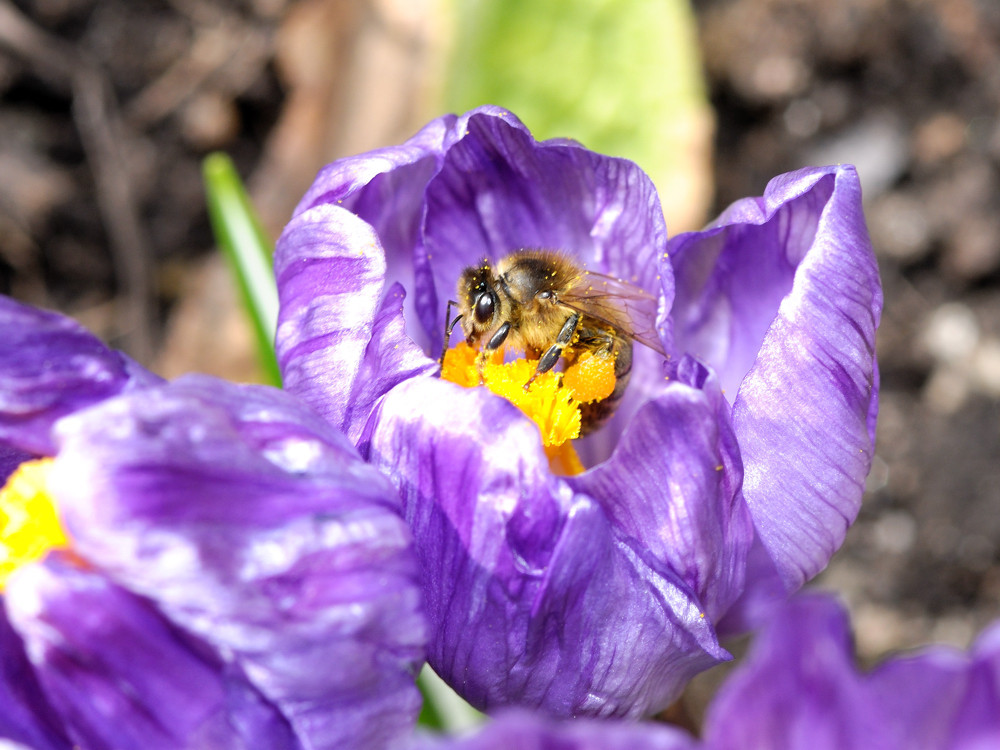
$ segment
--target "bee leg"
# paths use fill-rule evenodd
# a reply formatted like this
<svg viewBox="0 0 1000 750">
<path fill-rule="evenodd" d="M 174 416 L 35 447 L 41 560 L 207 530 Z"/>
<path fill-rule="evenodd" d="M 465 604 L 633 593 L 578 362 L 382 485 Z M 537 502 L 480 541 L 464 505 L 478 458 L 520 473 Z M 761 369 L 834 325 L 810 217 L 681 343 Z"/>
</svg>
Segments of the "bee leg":
<svg viewBox="0 0 1000 750">
<path fill-rule="evenodd" d="M 460 321 L 463 316 L 459 315 L 449 322 L 450 313 L 452 305 L 458 306 L 456 302 L 449 300 L 446 307 L 446 325 L 443 346 L 439 361 L 439 365 L 443 368 L 445 355 L 448 350 L 450 342 L 450 338 L 455 325 Z"/>
<path fill-rule="evenodd" d="M 574 312 L 564 323 L 554 343 L 544 352 L 539 360 L 535 371 L 524 386 L 527 391 L 536 377 L 552 369 L 558 361 L 566 347 L 571 343 L 579 325 L 580 313 Z"/>
<path fill-rule="evenodd" d="M 477 358 L 477 364 L 480 376 L 480 382 L 483 382 L 483 373 L 486 361 L 489 355 L 501 347 L 510 333 L 511 327 L 511 322 L 504 322 L 494 333 L 480 352 Z"/>
</svg>

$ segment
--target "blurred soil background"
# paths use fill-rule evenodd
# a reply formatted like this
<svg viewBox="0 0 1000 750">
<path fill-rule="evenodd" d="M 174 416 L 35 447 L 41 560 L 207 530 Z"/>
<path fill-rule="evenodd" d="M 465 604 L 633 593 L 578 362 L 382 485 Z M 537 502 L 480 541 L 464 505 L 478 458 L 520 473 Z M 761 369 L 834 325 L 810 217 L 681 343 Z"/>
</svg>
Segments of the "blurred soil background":
<svg viewBox="0 0 1000 750">
<path fill-rule="evenodd" d="M 869 224 L 880 262 L 887 301 L 879 338 L 882 390 L 878 451 L 860 518 L 820 583 L 839 590 L 851 605 L 861 657 L 869 662 L 889 651 L 938 640 L 965 647 L 986 623 L 1000 615 L 1000 8 L 996 0 L 694 0 L 692 33 L 703 59 L 708 108 L 692 108 L 669 144 L 685 161 L 672 176 L 656 175 L 672 230 L 695 228 L 726 204 L 745 195 L 759 195 L 770 177 L 803 165 L 845 161 L 857 164 L 864 186 Z M 215 251 L 205 212 L 200 164 L 216 148 L 232 155 L 274 237 L 320 166 L 338 156 L 401 141 L 441 110 L 456 24 L 441 0 L 18 0 L 0 0 L 0 291 L 34 304 L 69 312 L 102 337 L 168 376 L 196 369 L 243 381 L 256 377 L 252 339 L 226 270 Z M 670 89 L 672 71 L 639 67 L 652 85 Z M 649 108 L 621 109 L 620 116 L 641 123 Z M 521 112 L 517 101 L 493 100 Z"/>
</svg>

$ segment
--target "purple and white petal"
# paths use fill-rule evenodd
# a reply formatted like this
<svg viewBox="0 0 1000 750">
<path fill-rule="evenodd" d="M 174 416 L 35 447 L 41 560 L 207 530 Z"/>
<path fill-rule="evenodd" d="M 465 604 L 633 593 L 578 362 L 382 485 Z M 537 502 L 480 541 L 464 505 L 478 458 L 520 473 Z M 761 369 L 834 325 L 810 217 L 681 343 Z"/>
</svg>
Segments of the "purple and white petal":
<svg viewBox="0 0 1000 750">
<path fill-rule="evenodd" d="M 60 423 L 60 453 L 50 478 L 78 553 L 120 584 L 152 600 L 171 619 L 232 659 L 252 685 L 287 718 L 295 735 L 309 747 L 369 747 L 387 743 L 408 730 L 420 706 L 413 679 L 422 662 L 425 633 L 408 530 L 398 514 L 395 496 L 383 476 L 362 462 L 346 439 L 286 393 L 262 387 L 235 386 L 208 378 L 185 378 L 170 386 L 116 399 Z"/>
<path fill-rule="evenodd" d="M 255 704 L 239 694 L 248 688 L 222 664 L 205 655 L 209 651 L 175 629 L 146 602 L 114 585 L 100 574 L 78 568 L 73 562 L 54 554 L 44 563 L 23 567 L 8 581 L 7 602 L 11 622 L 24 642 L 26 652 L 44 692 L 59 715 L 75 746 L 121 749 L 178 750 L 194 747 L 233 748 L 298 748 L 288 727 L 278 711 L 258 698 Z"/>
<path fill-rule="evenodd" d="M 638 489 L 615 508 L 586 494 L 587 485 L 551 475 L 536 426 L 505 400 L 480 390 L 465 389 L 436 379 L 414 379 L 397 387 L 382 402 L 365 441 L 370 462 L 391 475 L 400 492 L 422 571 L 425 603 L 432 626 L 428 660 L 437 672 L 475 706 L 487 709 L 509 704 L 540 707 L 552 715 L 641 716 L 663 708 L 695 673 L 729 656 L 719 645 L 695 587 L 704 581 L 686 579 L 661 552 L 665 545 L 649 550 L 640 532 L 624 533 L 612 515 L 641 522 L 645 512 L 630 505 L 651 500 Z M 719 447 L 709 448 L 711 483 L 718 490 Z M 679 398 L 664 409 L 680 412 L 711 408 Z M 699 549 L 690 547 L 690 570 L 714 568 L 714 561 L 701 561 Z M 682 546 L 687 542 L 682 528 L 672 540 Z M 676 463 L 677 480 L 687 468 Z"/>
<path fill-rule="evenodd" d="M 678 349 L 693 353 L 716 370 L 733 403 L 733 420 L 745 467 L 744 493 L 759 536 L 774 561 L 787 590 L 794 590 L 824 567 L 857 514 L 873 451 L 878 386 L 874 339 L 883 303 L 878 271 L 862 213 L 860 184 L 852 166 L 803 169 L 771 181 L 762 198 L 740 201 L 705 231 L 673 237 L 668 250 L 676 275 L 675 338 Z"/>
<path fill-rule="evenodd" d="M 569 253 L 590 270 L 619 277 L 655 293 L 663 293 L 662 308 L 670 309 L 672 286 L 669 278 L 661 278 L 657 261 L 666 249 L 666 226 L 653 182 L 637 165 L 627 160 L 601 155 L 566 140 L 537 142 L 522 124 L 485 112 L 467 114 L 464 135 L 447 150 L 441 168 L 426 187 L 422 247 L 417 256 L 416 298 L 421 322 L 435 346 L 440 341 L 445 303 L 453 294 L 462 269 L 485 258 L 495 260 L 520 248 L 551 248 Z"/>
<path fill-rule="evenodd" d="M 709 373 L 692 361 L 685 359 L 662 394 L 643 405 L 626 429 L 610 459 L 582 475 L 566 479 L 570 487 L 599 501 L 618 534 L 667 564 L 697 594 L 707 616 L 715 623 L 743 591 L 747 554 L 753 535 L 752 523 L 741 495 L 742 467 L 727 405 Z"/>
<path fill-rule="evenodd" d="M 39 685 L 37 678 L 24 650 L 24 643 L 11 626 L 7 616 L 4 600 L 0 598 L 0 746 L 4 745 L 3 740 L 37 750 L 70 750 L 72 743 L 66 735 L 62 722 Z"/>
<path fill-rule="evenodd" d="M 394 286 L 384 297 L 386 262 L 380 240 L 370 225 L 343 208 L 322 204 L 298 214 L 286 228 L 276 247 L 275 266 L 280 302 L 276 347 L 285 389 L 302 399 L 338 428 L 355 438 L 364 424 L 374 402 L 398 381 L 435 370 L 436 366 L 404 332 L 399 288 Z"/>
</svg>

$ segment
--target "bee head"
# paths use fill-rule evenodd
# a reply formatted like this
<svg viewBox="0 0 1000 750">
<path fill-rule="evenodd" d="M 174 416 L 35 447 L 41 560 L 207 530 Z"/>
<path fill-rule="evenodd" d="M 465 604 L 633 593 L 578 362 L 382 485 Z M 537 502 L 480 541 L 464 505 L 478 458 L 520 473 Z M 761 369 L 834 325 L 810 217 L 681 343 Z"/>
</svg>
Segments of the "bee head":
<svg viewBox="0 0 1000 750">
<path fill-rule="evenodd" d="M 500 300 L 495 288 L 491 267 L 486 260 L 478 266 L 466 268 L 459 281 L 458 290 L 463 315 L 462 324 L 467 336 L 472 336 L 488 328 L 494 321 L 500 307 Z"/>
</svg>

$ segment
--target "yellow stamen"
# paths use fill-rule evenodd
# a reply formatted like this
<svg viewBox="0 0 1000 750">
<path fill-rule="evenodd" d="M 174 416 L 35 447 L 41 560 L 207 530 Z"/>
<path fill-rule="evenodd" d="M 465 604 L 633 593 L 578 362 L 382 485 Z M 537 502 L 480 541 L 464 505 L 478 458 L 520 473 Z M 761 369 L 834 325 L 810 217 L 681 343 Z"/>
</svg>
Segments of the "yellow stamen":
<svg viewBox="0 0 1000 750">
<path fill-rule="evenodd" d="M 446 352 L 442 368 L 442 378 L 466 387 L 482 385 L 511 402 L 537 424 L 553 471 L 562 474 L 580 474 L 585 470 L 570 441 L 579 436 L 581 428 L 580 406 L 582 402 L 596 401 L 609 396 L 615 384 L 613 359 L 585 354 L 564 373 L 552 371 L 538 375 L 526 391 L 524 387 L 536 370 L 537 360 L 519 359 L 504 363 L 500 352 L 494 352 L 484 364 L 480 375 L 479 352 L 464 341 Z M 575 384 L 572 389 L 566 380 L 570 380 Z"/>
<path fill-rule="evenodd" d="M 550 468 L 553 473 L 565 476 L 577 475 L 583 473 L 585 469 L 570 440 L 556 446 L 546 446 L 545 451 L 549 462 Z"/>
<path fill-rule="evenodd" d="M 46 458 L 23 463 L 16 469 L 0 492 L 0 591 L 4 590 L 8 578 L 16 570 L 24 565 L 43 558 L 50 549 L 67 546 L 68 538 L 59 521 L 55 507 L 47 488 L 47 475 L 54 460 Z"/>
<path fill-rule="evenodd" d="M 574 400 L 571 393 L 561 386 L 561 374 L 551 371 L 544 373 L 536 378 L 526 391 L 524 387 L 536 370 L 536 361 L 519 359 L 508 363 L 487 363 L 484 369 L 484 383 L 490 390 L 511 402 L 536 423 L 540 431 L 544 446 L 558 446 L 580 435 L 581 423 L 579 403 Z"/>
</svg>

